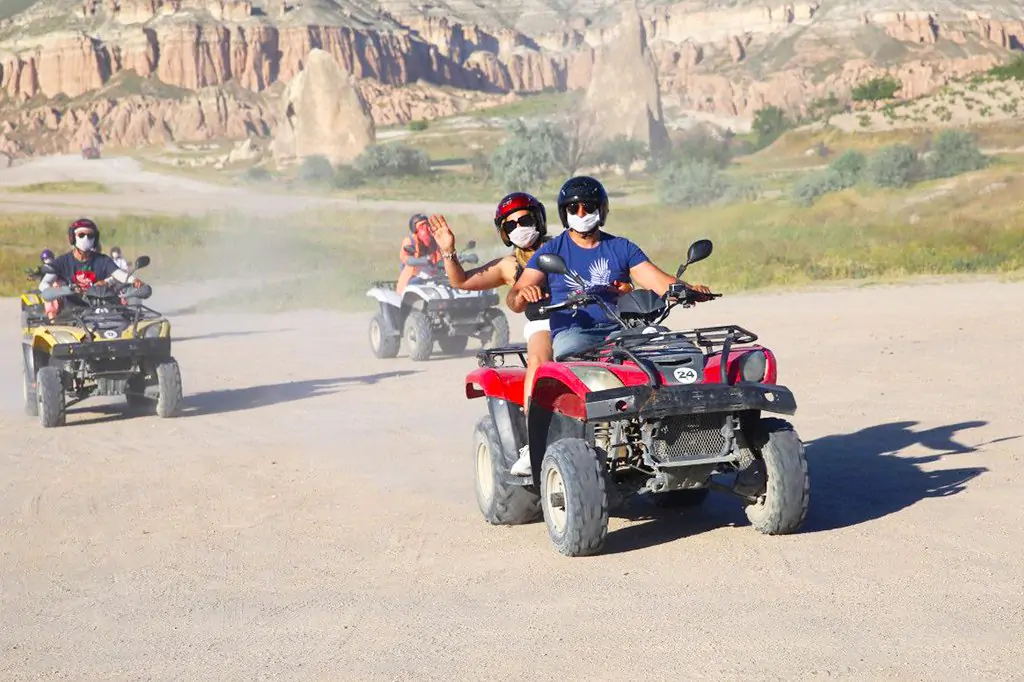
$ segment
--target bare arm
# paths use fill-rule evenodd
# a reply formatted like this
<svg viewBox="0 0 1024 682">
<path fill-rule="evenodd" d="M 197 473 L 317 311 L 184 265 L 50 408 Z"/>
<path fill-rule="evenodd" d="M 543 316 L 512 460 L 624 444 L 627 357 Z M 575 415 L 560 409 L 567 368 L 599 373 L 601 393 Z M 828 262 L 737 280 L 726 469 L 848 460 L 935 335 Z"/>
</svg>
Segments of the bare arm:
<svg viewBox="0 0 1024 682">
<path fill-rule="evenodd" d="M 678 281 L 676 278 L 663 271 L 649 260 L 635 266 L 630 269 L 630 276 L 632 280 L 642 288 L 651 290 L 660 295 L 664 295 L 670 285 Z"/>
<path fill-rule="evenodd" d="M 457 288 L 468 290 L 484 290 L 497 288 L 504 284 L 509 283 L 511 279 L 508 275 L 508 262 L 512 258 L 508 256 L 495 259 L 483 265 L 466 272 L 458 261 L 456 257 L 444 259 L 445 270 L 450 282 Z"/>
<path fill-rule="evenodd" d="M 643 288 L 651 290 L 660 295 L 664 295 L 670 285 L 680 280 L 662 270 L 649 261 L 645 261 L 630 269 L 630 278 Z M 683 282 L 687 287 L 703 293 L 711 293 L 707 286 L 697 284 L 690 284 Z"/>
<path fill-rule="evenodd" d="M 524 311 L 528 303 L 540 301 L 545 295 L 541 289 L 546 281 L 545 273 L 527 267 L 506 297 L 506 303 L 513 312 L 520 313 Z"/>
</svg>

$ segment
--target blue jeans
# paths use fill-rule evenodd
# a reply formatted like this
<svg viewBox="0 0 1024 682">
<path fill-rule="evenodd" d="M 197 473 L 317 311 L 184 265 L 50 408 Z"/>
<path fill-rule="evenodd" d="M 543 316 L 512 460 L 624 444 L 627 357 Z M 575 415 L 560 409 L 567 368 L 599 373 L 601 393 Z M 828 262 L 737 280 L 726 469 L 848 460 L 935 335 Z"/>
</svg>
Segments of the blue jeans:
<svg viewBox="0 0 1024 682">
<path fill-rule="evenodd" d="M 570 327 L 561 331 L 554 336 L 552 344 L 553 357 L 557 361 L 563 354 L 574 353 L 594 345 L 603 340 L 612 332 L 619 328 L 616 324 L 585 328 Z"/>
</svg>

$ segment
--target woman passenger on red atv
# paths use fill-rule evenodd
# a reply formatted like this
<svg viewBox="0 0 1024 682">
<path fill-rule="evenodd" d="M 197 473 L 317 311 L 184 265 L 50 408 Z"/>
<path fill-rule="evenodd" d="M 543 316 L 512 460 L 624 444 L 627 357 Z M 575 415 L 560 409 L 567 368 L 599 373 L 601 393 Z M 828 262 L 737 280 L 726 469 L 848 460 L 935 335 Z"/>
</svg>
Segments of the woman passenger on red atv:
<svg viewBox="0 0 1024 682">
<path fill-rule="evenodd" d="M 466 272 L 458 260 L 455 249 L 455 238 L 443 215 L 430 216 L 431 230 L 444 258 L 445 271 L 452 286 L 466 290 L 486 290 L 514 284 L 521 275 L 526 264 L 539 247 L 550 239 L 547 235 L 546 209 L 540 201 L 528 193 L 514 192 L 504 197 L 496 207 L 494 223 L 499 236 L 506 246 L 514 246 L 514 252 Z M 523 332 L 527 345 L 527 365 L 524 401 L 524 409 L 528 407 L 533 374 L 540 364 L 551 359 L 551 339 L 547 320 L 527 321 Z"/>
<path fill-rule="evenodd" d="M 422 270 L 424 266 L 407 264 L 408 258 L 427 258 L 434 267 L 442 258 L 437 244 L 432 236 L 427 216 L 422 214 L 415 214 L 409 220 L 409 235 L 403 240 L 399 255 L 402 268 L 396 287 L 396 291 L 400 296 L 411 279 Z"/>
<path fill-rule="evenodd" d="M 618 295 L 628 292 L 632 283 L 661 295 L 678 280 L 655 266 L 634 242 L 602 231 L 609 212 L 609 200 L 603 184 L 591 177 L 579 176 L 568 179 L 558 194 L 558 212 L 565 231 L 539 248 L 532 256 L 507 297 L 509 308 L 516 312 L 523 312 L 528 303 L 536 303 L 548 297 L 543 288 L 550 289 L 550 304 L 563 303 L 577 287 L 565 276 L 550 277 L 539 269 L 537 257 L 545 253 L 555 254 L 564 259 L 567 269 L 587 284 L 587 292 L 598 295 L 614 309 Z M 582 350 L 604 339 L 618 327 L 598 304 L 590 304 L 575 311 L 567 310 L 552 311 L 549 319 L 553 357 Z M 531 476 L 529 453 L 525 449 L 511 470 L 514 475 Z M 687 284 L 689 288 L 704 293 L 711 293 L 707 286 Z"/>
</svg>

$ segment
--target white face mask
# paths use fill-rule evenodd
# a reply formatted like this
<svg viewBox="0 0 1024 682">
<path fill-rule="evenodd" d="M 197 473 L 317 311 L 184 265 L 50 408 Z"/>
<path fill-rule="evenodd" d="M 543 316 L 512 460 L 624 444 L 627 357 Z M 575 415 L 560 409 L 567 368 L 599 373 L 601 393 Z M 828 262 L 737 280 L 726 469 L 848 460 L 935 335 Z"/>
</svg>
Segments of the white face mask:
<svg viewBox="0 0 1024 682">
<path fill-rule="evenodd" d="M 600 221 L 600 213 L 593 213 L 580 217 L 574 214 L 568 216 L 568 224 L 569 228 L 579 233 L 585 234 L 594 230 Z"/>
<path fill-rule="evenodd" d="M 532 245 L 539 235 L 539 231 L 534 227 L 518 226 L 508 234 L 509 238 L 514 245 L 522 249 L 525 249 Z"/>
<path fill-rule="evenodd" d="M 95 245 L 95 238 L 91 236 L 81 237 L 76 236 L 75 244 L 77 249 L 84 252 L 91 251 Z"/>
</svg>

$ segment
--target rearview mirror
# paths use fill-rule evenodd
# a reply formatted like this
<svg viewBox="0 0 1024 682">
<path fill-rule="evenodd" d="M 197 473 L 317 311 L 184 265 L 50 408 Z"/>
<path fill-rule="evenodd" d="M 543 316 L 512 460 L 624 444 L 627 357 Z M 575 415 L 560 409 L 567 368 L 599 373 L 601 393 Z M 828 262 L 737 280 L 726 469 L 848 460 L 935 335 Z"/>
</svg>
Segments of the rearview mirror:
<svg viewBox="0 0 1024 682">
<path fill-rule="evenodd" d="M 151 261 L 150 257 L 143 255 L 137 258 L 135 262 L 135 269 L 140 269 L 145 267 L 149 265 Z"/>
<path fill-rule="evenodd" d="M 547 274 L 556 274 L 563 275 L 567 274 L 567 268 L 563 259 L 559 256 L 555 254 L 546 253 L 538 256 L 538 265 L 540 270 Z"/>
<path fill-rule="evenodd" d="M 466 249 L 470 250 L 475 248 L 476 244 L 475 240 L 470 240 L 466 245 Z"/>
<path fill-rule="evenodd" d="M 684 273 L 688 266 L 694 263 L 705 259 L 709 257 L 713 250 L 713 243 L 707 239 L 703 239 L 693 242 L 689 248 L 687 261 L 677 269 L 676 279 L 678 279 Z"/>
</svg>

